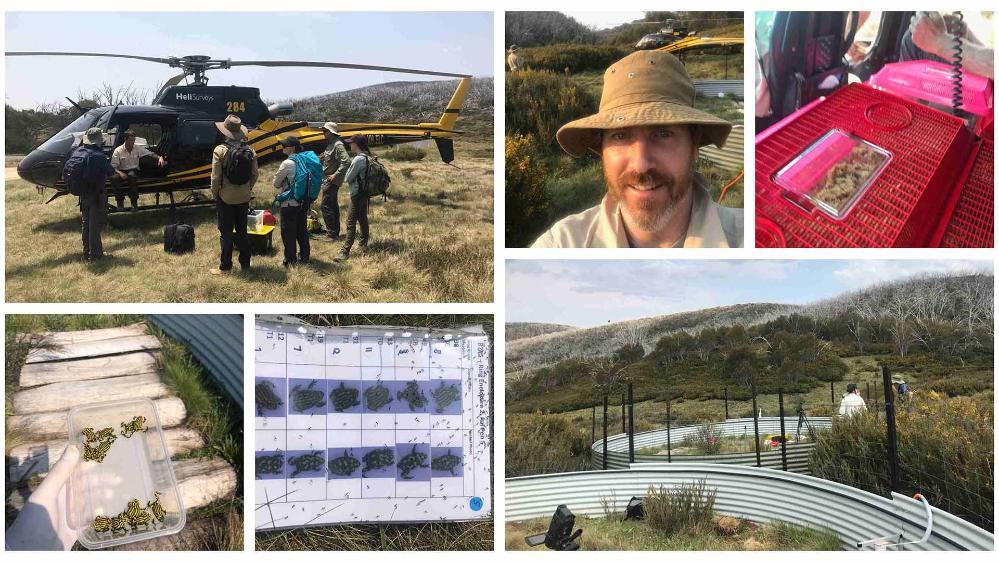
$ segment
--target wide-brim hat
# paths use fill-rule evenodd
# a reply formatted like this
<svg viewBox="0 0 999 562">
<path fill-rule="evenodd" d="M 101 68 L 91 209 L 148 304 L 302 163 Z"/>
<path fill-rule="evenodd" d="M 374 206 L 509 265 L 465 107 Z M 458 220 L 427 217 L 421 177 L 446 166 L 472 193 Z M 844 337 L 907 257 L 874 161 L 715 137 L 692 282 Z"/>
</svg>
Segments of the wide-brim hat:
<svg viewBox="0 0 999 562">
<path fill-rule="evenodd" d="M 900 376 L 896 376 L 898 375 L 892 377 L 892 383 L 895 384 L 905 384 L 905 380 Z"/>
<path fill-rule="evenodd" d="M 245 140 L 248 135 L 248 128 L 241 124 L 241 119 L 235 115 L 228 115 L 223 122 L 216 122 L 215 124 L 219 131 L 227 138 L 234 140 Z"/>
<path fill-rule="evenodd" d="M 638 126 L 663 125 L 696 125 L 701 131 L 699 147 L 712 144 L 722 149 L 733 125 L 725 120 L 693 107 L 695 91 L 693 82 L 680 61 L 673 55 L 659 51 L 637 51 L 612 64 L 605 72 L 599 109 L 597 113 L 568 123 L 560 128 L 555 137 L 565 151 L 575 157 L 581 157 L 590 149 L 599 149 L 603 131 Z"/>
<path fill-rule="evenodd" d="M 339 136 L 340 134 L 338 128 L 338 124 L 334 122 L 327 122 L 321 127 L 324 129 L 335 135 Z"/>
<path fill-rule="evenodd" d="M 92 127 L 85 132 L 82 139 L 83 144 L 88 145 L 103 146 L 104 142 L 104 133 L 99 127 Z"/>
</svg>

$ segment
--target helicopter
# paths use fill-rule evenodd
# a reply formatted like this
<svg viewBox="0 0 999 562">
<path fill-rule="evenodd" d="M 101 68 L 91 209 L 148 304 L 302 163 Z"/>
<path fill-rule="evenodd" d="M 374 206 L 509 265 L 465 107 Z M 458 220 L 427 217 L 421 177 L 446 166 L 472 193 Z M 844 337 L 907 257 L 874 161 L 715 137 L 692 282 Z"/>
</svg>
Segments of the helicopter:
<svg viewBox="0 0 999 562">
<path fill-rule="evenodd" d="M 166 161 L 162 167 L 156 162 L 140 162 L 138 188 L 139 194 L 156 194 L 156 204 L 139 206 L 138 210 L 205 205 L 213 202 L 193 195 L 177 202 L 175 192 L 203 190 L 210 187 L 212 152 L 224 140 L 215 125 L 229 114 L 237 114 L 249 131 L 247 142 L 256 152 L 260 163 L 284 158 L 279 142 L 292 136 L 298 137 L 304 149 L 320 152 L 326 144 L 321 122 L 287 121 L 278 118 L 294 113 L 294 104 L 286 102 L 267 105 L 261 100 L 259 88 L 239 86 L 209 86 L 206 71 L 245 66 L 334 68 L 379 71 L 458 78 L 458 84 L 438 122 L 412 124 L 390 123 L 337 123 L 342 137 L 366 135 L 371 147 L 433 140 L 444 163 L 449 164 L 454 160 L 453 139 L 462 134 L 455 125 L 471 85 L 471 75 L 404 68 L 318 61 L 237 61 L 200 55 L 163 58 L 110 53 L 54 52 L 5 52 L 6 56 L 47 56 L 102 57 L 142 60 L 181 69 L 181 73 L 165 82 L 150 105 L 114 105 L 87 109 L 70 100 L 82 115 L 43 142 L 21 160 L 17 167 L 18 176 L 42 189 L 51 188 L 57 191 L 46 203 L 69 194 L 62 177 L 63 165 L 89 128 L 99 127 L 105 134 L 104 152 L 109 156 L 113 149 L 124 142 L 125 131 L 130 129 L 137 133 L 137 145 L 143 145 Z M 169 196 L 169 205 L 160 205 L 160 193 Z M 110 204 L 109 212 L 123 211 Z M 179 84 L 187 78 L 192 78 L 187 84 Z M 110 179 L 106 188 L 111 193 Z"/>
</svg>

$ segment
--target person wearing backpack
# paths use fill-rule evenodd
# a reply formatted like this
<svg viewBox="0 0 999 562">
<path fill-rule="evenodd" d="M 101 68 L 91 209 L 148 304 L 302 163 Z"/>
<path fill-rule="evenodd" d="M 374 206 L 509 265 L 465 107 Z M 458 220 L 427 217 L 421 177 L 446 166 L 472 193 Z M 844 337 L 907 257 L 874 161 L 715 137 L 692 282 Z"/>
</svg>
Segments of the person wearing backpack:
<svg viewBox="0 0 999 562">
<path fill-rule="evenodd" d="M 211 270 L 212 275 L 227 275 L 232 269 L 232 254 L 234 242 L 239 252 L 239 261 L 242 271 L 248 272 L 250 268 L 250 246 L 247 231 L 247 218 L 252 189 L 258 178 L 259 173 L 256 153 L 247 143 L 248 131 L 237 115 L 228 115 L 223 122 L 216 123 L 216 126 L 225 138 L 225 142 L 215 148 L 213 154 L 211 181 L 211 190 L 216 200 L 218 229 L 220 233 L 221 256 L 218 269 Z"/>
<path fill-rule="evenodd" d="M 369 198 L 365 184 L 370 154 L 366 135 L 355 135 L 345 140 L 349 147 L 353 157 L 344 179 L 348 187 L 350 198 L 350 206 L 346 226 L 346 237 L 344 245 L 335 261 L 343 261 L 348 259 L 355 239 L 358 223 L 360 227 L 360 236 L 359 245 L 362 249 L 367 246 L 369 238 L 368 206 Z"/>
<path fill-rule="evenodd" d="M 283 266 L 287 268 L 298 263 L 308 263 L 310 256 L 310 240 L 307 228 L 307 221 L 311 204 L 319 196 L 324 178 L 324 170 L 319 158 L 313 151 L 303 151 L 300 140 L 296 137 L 288 137 L 278 145 L 288 157 L 279 167 L 273 181 L 273 186 L 281 191 L 275 200 L 280 206 L 281 235 L 284 249 Z"/>
<path fill-rule="evenodd" d="M 83 255 L 87 262 L 111 256 L 103 252 L 101 234 L 107 218 L 107 193 L 106 184 L 108 176 L 113 172 L 108 159 L 103 151 L 104 132 L 97 127 L 88 129 L 84 135 L 82 145 L 74 150 L 63 169 L 63 178 L 70 193 L 79 197 L 79 205 L 81 210 Z"/>
</svg>

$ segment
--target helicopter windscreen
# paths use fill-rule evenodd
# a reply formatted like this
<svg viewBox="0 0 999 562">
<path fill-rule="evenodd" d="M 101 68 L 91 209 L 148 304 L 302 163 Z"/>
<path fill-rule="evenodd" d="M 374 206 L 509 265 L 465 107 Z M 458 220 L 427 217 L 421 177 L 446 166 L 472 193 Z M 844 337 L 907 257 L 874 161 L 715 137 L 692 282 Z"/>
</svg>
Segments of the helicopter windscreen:
<svg viewBox="0 0 999 562">
<path fill-rule="evenodd" d="M 37 148 L 40 150 L 58 153 L 63 153 L 67 138 L 84 133 L 88 129 L 93 126 L 98 120 L 108 112 L 109 108 L 101 108 L 91 110 L 82 115 L 50 138 Z"/>
</svg>

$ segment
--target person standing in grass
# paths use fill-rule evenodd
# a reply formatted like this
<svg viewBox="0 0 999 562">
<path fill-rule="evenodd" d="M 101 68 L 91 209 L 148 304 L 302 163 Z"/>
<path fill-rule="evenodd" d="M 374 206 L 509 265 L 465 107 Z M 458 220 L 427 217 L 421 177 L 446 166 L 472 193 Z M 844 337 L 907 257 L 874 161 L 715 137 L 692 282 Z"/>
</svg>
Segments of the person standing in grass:
<svg viewBox="0 0 999 562">
<path fill-rule="evenodd" d="M 862 397 L 860 396 L 857 385 L 853 383 L 848 383 L 846 392 L 843 396 L 839 409 L 839 416 L 848 417 L 854 414 L 866 411 L 866 404 Z"/>
<path fill-rule="evenodd" d="M 348 185 L 351 202 L 346 225 L 347 233 L 343 248 L 335 260 L 340 261 L 347 260 L 355 239 L 358 223 L 360 226 L 360 235 L 359 246 L 363 249 L 367 246 L 369 239 L 368 207 L 369 199 L 365 184 L 367 175 L 370 152 L 366 136 L 362 135 L 356 135 L 346 139 L 353 156 L 344 180 Z"/>
<path fill-rule="evenodd" d="M 295 192 L 296 184 L 300 179 L 305 182 L 306 188 L 321 185 L 322 167 L 319 159 L 313 151 L 304 151 L 300 139 L 293 136 L 281 141 L 280 147 L 288 157 L 279 167 L 273 181 L 273 186 L 281 191 L 276 200 L 280 205 L 281 236 L 284 250 L 283 266 L 287 268 L 298 263 L 308 263 L 310 259 L 310 240 L 306 222 L 312 201 L 308 189 L 302 195 Z M 315 178 L 315 184 L 310 183 L 311 178 Z M 299 179 L 298 174 L 307 174 Z M 310 174 L 310 169 L 314 171 L 314 175 Z"/>
<path fill-rule="evenodd" d="M 258 166 L 256 154 L 247 143 L 248 131 L 237 115 L 228 115 L 223 122 L 216 123 L 216 126 L 225 138 L 225 142 L 214 149 L 213 156 L 211 178 L 211 190 L 216 200 L 218 229 L 220 233 L 221 256 L 218 268 L 211 270 L 211 275 L 226 275 L 231 271 L 234 240 L 239 252 L 239 260 L 242 272 L 249 272 L 251 253 L 247 229 L 249 203 L 252 190 L 259 176 Z"/>
<path fill-rule="evenodd" d="M 350 166 L 351 158 L 338 131 L 338 125 L 333 122 L 328 122 L 323 125 L 323 131 L 327 146 L 321 157 L 324 170 L 324 179 L 322 189 L 321 209 L 328 239 L 332 241 L 338 239 L 340 235 L 340 211 L 338 201 L 338 191 Z"/>
<path fill-rule="evenodd" d="M 94 127 L 86 131 L 81 146 L 77 148 L 64 167 L 63 176 L 71 193 L 78 193 L 82 222 L 82 233 L 83 255 L 85 261 L 92 261 L 111 256 L 103 252 L 102 231 L 107 219 L 107 193 L 106 186 L 107 178 L 114 171 L 103 151 L 104 136 L 102 129 Z"/>
</svg>

